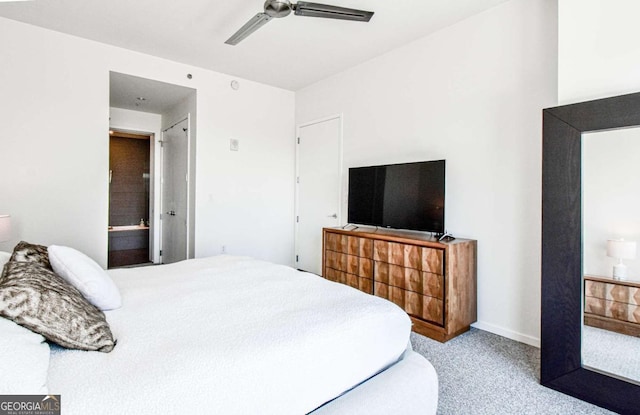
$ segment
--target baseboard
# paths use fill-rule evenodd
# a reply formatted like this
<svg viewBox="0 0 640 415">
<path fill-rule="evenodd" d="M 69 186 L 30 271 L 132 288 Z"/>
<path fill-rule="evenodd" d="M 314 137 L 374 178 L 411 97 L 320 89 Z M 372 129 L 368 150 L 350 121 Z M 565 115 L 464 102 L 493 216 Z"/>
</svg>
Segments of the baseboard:
<svg viewBox="0 0 640 415">
<path fill-rule="evenodd" d="M 483 322 L 477 322 L 473 324 L 472 323 L 472 327 L 505 337 L 510 339 L 516 341 L 530 345 L 539 348 L 540 346 L 540 339 L 538 338 L 509 330 L 502 327 Z"/>
</svg>

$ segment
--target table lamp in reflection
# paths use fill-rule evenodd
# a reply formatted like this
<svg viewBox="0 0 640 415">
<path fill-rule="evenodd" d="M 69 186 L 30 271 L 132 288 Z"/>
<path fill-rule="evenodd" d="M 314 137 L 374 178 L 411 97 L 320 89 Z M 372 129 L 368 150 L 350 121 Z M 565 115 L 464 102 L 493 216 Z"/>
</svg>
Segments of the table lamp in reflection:
<svg viewBox="0 0 640 415">
<path fill-rule="evenodd" d="M 627 266 L 623 264 L 622 259 L 636 259 L 636 241 L 625 241 L 624 239 L 616 240 L 610 240 L 607 241 L 607 256 L 618 259 L 618 263 L 613 266 L 613 278 L 617 280 L 624 279 L 627 277 Z"/>
</svg>

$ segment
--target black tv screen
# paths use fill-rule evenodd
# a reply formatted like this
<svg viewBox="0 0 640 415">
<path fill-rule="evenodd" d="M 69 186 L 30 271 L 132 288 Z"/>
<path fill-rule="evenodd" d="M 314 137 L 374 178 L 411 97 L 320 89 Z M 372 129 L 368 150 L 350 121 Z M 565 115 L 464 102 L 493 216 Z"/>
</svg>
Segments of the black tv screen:
<svg viewBox="0 0 640 415">
<path fill-rule="evenodd" d="M 352 224 L 366 225 L 440 233 L 444 233 L 445 205 L 445 160 L 351 168 L 349 170 L 348 222 Z"/>
</svg>

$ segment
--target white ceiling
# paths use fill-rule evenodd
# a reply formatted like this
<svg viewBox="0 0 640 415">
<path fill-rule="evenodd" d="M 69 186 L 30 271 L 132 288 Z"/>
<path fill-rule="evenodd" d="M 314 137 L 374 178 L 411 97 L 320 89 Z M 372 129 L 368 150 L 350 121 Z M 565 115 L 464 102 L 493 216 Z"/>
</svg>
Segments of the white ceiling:
<svg viewBox="0 0 640 415">
<path fill-rule="evenodd" d="M 232 1 L 204 0 L 35 0 L 34 1 L 0 2 L 0 16 L 148 54 L 292 90 L 299 89 L 506 1 L 498 0 L 316 0 L 323 3 L 372 11 L 376 12 L 369 23 L 314 18 L 291 15 L 281 19 L 274 19 L 236 46 L 225 45 L 224 41 L 263 8 L 263 0 L 238 0 Z"/>
<path fill-rule="evenodd" d="M 143 112 L 158 114 L 162 114 L 168 112 L 171 108 L 187 98 L 190 94 L 195 94 L 195 90 L 190 88 L 148 79 L 112 72 L 110 74 L 110 107 L 120 108 Z"/>
</svg>

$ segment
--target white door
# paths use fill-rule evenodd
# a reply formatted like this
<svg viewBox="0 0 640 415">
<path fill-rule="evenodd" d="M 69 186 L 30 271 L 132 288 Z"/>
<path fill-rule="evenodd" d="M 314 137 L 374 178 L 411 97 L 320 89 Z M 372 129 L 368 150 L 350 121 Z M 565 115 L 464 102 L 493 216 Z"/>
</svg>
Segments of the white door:
<svg viewBox="0 0 640 415">
<path fill-rule="evenodd" d="M 161 241 L 162 263 L 167 264 L 187 259 L 188 223 L 188 158 L 189 150 L 188 145 L 189 141 L 188 118 L 163 131 L 162 139 L 162 167 L 161 210 Z"/>
<path fill-rule="evenodd" d="M 336 227 L 340 222 L 341 156 L 341 118 L 337 117 L 301 126 L 298 131 L 297 160 L 297 168 L 298 172 L 297 185 L 296 268 L 320 275 L 322 271 L 322 227 Z"/>
</svg>

